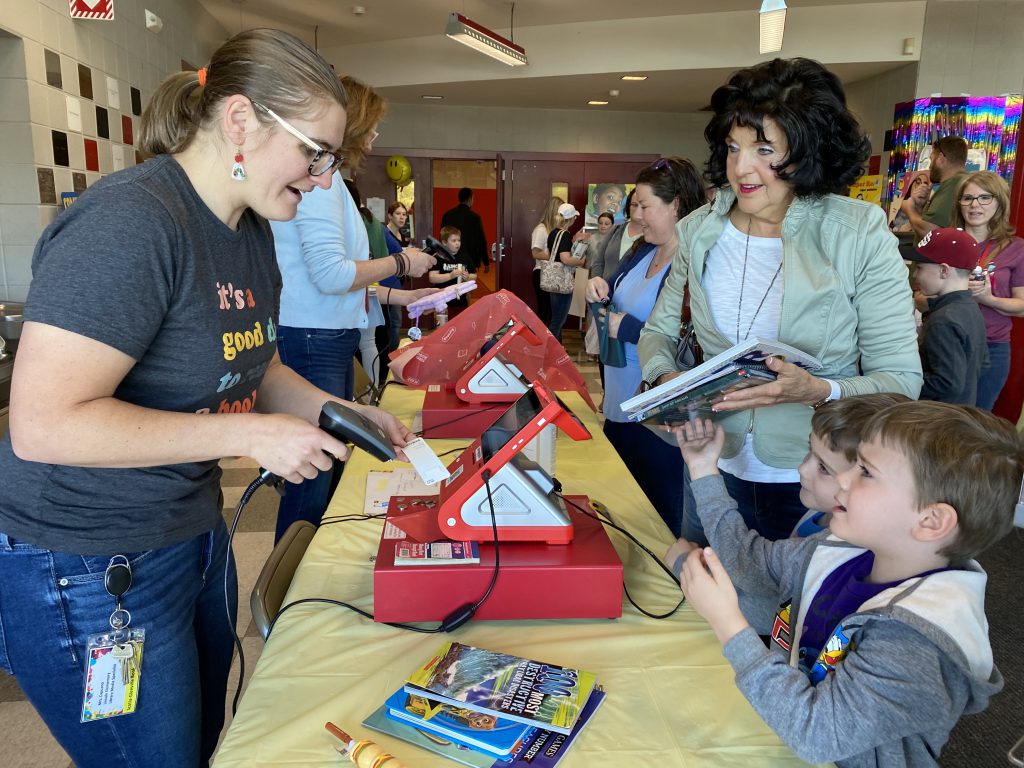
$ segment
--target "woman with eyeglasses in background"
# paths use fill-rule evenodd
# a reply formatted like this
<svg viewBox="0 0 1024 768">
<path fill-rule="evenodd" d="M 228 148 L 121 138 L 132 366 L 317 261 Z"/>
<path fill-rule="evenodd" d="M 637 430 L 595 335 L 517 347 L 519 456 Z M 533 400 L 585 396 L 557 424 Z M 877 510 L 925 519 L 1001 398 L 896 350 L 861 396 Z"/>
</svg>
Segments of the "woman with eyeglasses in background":
<svg viewBox="0 0 1024 768">
<path fill-rule="evenodd" d="M 155 158 L 100 179 L 46 229 L 38 242 L 11 394 L 9 434 L 0 442 L 0 666 L 13 675 L 75 766 L 206 766 L 223 725 L 238 590 L 222 514 L 220 457 L 248 456 L 273 473 L 293 481 L 314 476 L 349 449 L 317 427 L 321 406 L 330 396 L 282 365 L 275 344 L 281 286 L 268 219 L 291 219 L 304 193 L 330 187 L 345 129 L 345 95 L 326 61 L 301 41 L 278 30 L 243 31 L 220 46 L 205 69 L 171 75 L 156 89 L 141 119 L 140 147 Z M 133 630 L 143 630 L 135 712 L 83 722 L 83 714 L 98 714 L 116 655 L 110 642 L 91 650 L 88 638 L 110 631 L 119 617 Z M 112 560 L 131 571 L 131 586 L 121 597 L 118 617 L 104 578 Z M 381 423 L 397 447 L 411 439 L 411 432 L 382 411 L 349 404 Z M 86 699 L 88 673 L 95 699 Z"/>
<path fill-rule="evenodd" d="M 370 321 L 370 309 L 376 309 L 380 322 L 384 320 L 367 287 L 389 277 L 422 276 L 433 264 L 435 258 L 411 247 L 388 258 L 371 259 L 367 229 L 356 202 L 338 173 L 334 173 L 336 183 L 328 188 L 319 188 L 303 198 L 292 221 L 272 223 L 276 253 L 283 282 L 278 344 L 282 361 L 312 383 L 339 399 L 352 400 L 354 393 L 354 356 L 359 348 L 364 330 L 369 329 L 370 358 L 377 354 Z M 346 167 L 357 171 L 376 137 L 378 125 L 386 110 L 385 100 L 361 82 L 344 75 L 338 80 L 347 96 L 347 118 L 342 149 Z M 279 506 L 275 541 L 298 519 L 318 524 L 327 506 L 337 467 L 332 471 L 289 484 Z M 413 292 L 383 292 L 399 303 L 411 301 Z"/>
<path fill-rule="evenodd" d="M 605 366 L 602 410 L 605 418 L 603 430 L 624 463 L 661 517 L 676 536 L 680 535 L 683 506 L 681 479 L 684 466 L 678 447 L 667 442 L 642 424 L 627 421 L 619 404 L 634 395 L 641 384 L 642 374 L 636 346 L 641 330 L 669 276 L 679 245 L 676 226 L 680 220 L 705 203 L 704 187 L 698 171 L 690 161 L 675 156 L 659 160 L 638 174 L 634 191 L 635 208 L 631 220 L 640 226 L 642 235 L 608 280 L 600 276 L 592 277 L 587 286 L 587 302 L 608 301 L 615 311 L 602 311 L 608 324 L 608 334 L 624 343 L 625 367 Z"/>
<path fill-rule="evenodd" d="M 980 306 L 985 323 L 990 366 L 983 368 L 978 384 L 977 407 L 991 411 L 1006 381 L 1010 368 L 1010 336 L 1013 317 L 1024 316 L 1024 240 L 1015 236 L 1015 231 L 1009 220 L 1010 193 L 1007 181 L 991 171 L 978 171 L 965 176 L 958 189 L 951 225 L 965 229 L 981 245 L 981 256 L 978 263 L 982 278 L 970 280 L 970 291 Z"/>
<path fill-rule="evenodd" d="M 923 382 L 907 271 L 881 208 L 842 195 L 861 174 L 871 146 L 848 107 L 840 80 L 818 63 L 807 59 L 776 59 L 736 73 L 711 96 L 712 116 L 704 132 L 710 152 L 704 177 L 719 187 L 715 200 L 679 223 L 679 251 L 666 284 L 637 345 L 646 381 L 659 383 L 677 374 L 675 359 L 685 284 L 689 289 L 692 322 L 706 359 L 750 338 L 776 339 L 817 357 L 824 366 L 813 374 L 777 358 L 767 362 L 778 380 L 731 393 L 715 407 L 726 441 L 719 464 L 727 488 L 749 527 L 771 539 L 786 538 L 806 510 L 800 501 L 799 466 L 807 453 L 813 406 L 845 396 L 885 390 L 916 397 Z M 687 484 L 684 536 L 703 544 L 706 540 Z"/>
</svg>

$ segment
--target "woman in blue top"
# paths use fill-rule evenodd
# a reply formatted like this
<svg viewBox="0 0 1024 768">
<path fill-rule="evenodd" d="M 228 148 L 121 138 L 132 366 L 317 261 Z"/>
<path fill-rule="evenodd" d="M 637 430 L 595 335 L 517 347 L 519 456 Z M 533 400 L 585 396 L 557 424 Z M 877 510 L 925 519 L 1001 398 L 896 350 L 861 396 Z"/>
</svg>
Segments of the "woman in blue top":
<svg viewBox="0 0 1024 768">
<path fill-rule="evenodd" d="M 619 404 L 635 394 L 643 378 L 636 347 L 640 332 L 670 271 L 673 258 L 679 247 L 675 223 L 706 202 L 700 174 L 690 161 L 677 157 L 662 158 L 639 173 L 636 180 L 635 198 L 638 204 L 633 220 L 640 224 L 643 234 L 608 281 L 599 276 L 591 278 L 587 287 L 587 301 L 611 300 L 607 317 L 610 335 L 625 342 L 626 367 L 605 366 L 604 432 L 643 491 L 674 534 L 680 535 L 683 499 L 680 481 L 684 465 L 678 449 L 641 424 L 626 421 Z"/>
</svg>

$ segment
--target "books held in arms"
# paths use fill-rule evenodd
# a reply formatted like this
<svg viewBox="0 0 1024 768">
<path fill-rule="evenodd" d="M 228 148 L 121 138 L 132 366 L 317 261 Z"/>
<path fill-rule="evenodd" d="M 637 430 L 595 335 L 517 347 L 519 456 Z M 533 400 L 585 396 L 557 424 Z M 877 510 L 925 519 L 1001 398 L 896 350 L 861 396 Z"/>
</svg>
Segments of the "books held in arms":
<svg viewBox="0 0 1024 768">
<path fill-rule="evenodd" d="M 444 541 L 425 543 L 409 541 L 400 541 L 395 544 L 394 565 L 439 565 L 476 564 L 480 562 L 478 542 Z"/>
<path fill-rule="evenodd" d="M 569 735 L 597 683 L 592 673 L 450 642 L 444 644 L 436 655 L 409 677 L 404 688 L 406 692 L 479 712 L 495 714 L 524 724 L 534 725 Z"/>
<path fill-rule="evenodd" d="M 555 768 L 568 751 L 580 733 L 586 726 L 604 699 L 605 694 L 599 688 L 595 688 L 570 734 L 566 735 L 539 728 L 526 727 L 526 737 L 512 748 L 506 756 L 496 758 L 493 754 L 471 747 L 452 736 L 446 736 L 437 731 L 428 731 L 420 725 L 392 718 L 387 704 L 381 706 L 363 722 L 366 727 L 384 733 L 473 768 Z"/>
<path fill-rule="evenodd" d="M 772 356 L 797 365 L 809 371 L 815 371 L 822 367 L 821 362 L 812 356 L 782 342 L 764 340 L 754 337 L 739 343 L 688 371 L 662 384 L 640 393 L 622 403 L 621 407 L 628 420 L 655 425 L 674 425 L 683 423 L 696 416 L 710 416 L 712 406 L 730 392 L 774 380 L 777 376 L 765 365 L 765 358 Z"/>
</svg>

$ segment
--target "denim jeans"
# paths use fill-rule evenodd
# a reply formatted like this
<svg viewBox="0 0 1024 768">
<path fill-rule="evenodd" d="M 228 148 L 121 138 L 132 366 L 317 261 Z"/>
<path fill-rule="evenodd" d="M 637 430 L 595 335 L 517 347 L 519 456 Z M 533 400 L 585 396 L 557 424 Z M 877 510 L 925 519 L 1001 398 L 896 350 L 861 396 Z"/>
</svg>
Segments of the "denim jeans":
<svg viewBox="0 0 1024 768">
<path fill-rule="evenodd" d="M 739 512 L 747 526 L 767 539 L 776 540 L 788 538 L 796 525 L 807 510 L 799 500 L 800 483 L 770 483 L 746 481 L 723 471 L 722 476 L 728 493 L 737 504 Z M 683 537 L 703 547 L 709 543 L 697 512 L 695 500 L 691 489 L 689 472 L 687 468 L 683 475 L 684 497 L 684 506 L 682 528 Z"/>
<path fill-rule="evenodd" d="M 979 379 L 976 398 L 976 406 L 985 410 L 991 411 L 1007 379 L 1010 368 L 1010 342 L 991 342 L 987 344 L 989 356 L 989 366 L 982 369 Z"/>
<path fill-rule="evenodd" d="M 625 423 L 605 420 L 603 431 L 633 477 L 675 537 L 680 536 L 683 511 L 683 487 L 680 481 L 684 467 L 681 453 L 677 447 L 669 444 L 645 426 L 635 423 Z"/>
<path fill-rule="evenodd" d="M 352 400 L 354 385 L 354 355 L 359 346 L 361 335 L 360 329 L 319 329 L 278 326 L 278 349 L 282 362 L 314 385 L 342 399 Z M 275 542 L 280 539 L 284 532 L 296 520 L 306 520 L 318 526 L 329 501 L 333 472 L 324 470 L 314 478 L 299 484 L 285 483 L 286 492 L 279 505 Z"/>
<path fill-rule="evenodd" d="M 572 294 L 549 293 L 546 294 L 550 297 L 551 318 L 548 329 L 560 343 L 562 329 L 567 319 L 572 300 Z"/>
<path fill-rule="evenodd" d="M 125 554 L 131 563 L 133 581 L 121 604 L 131 612 L 131 627 L 146 629 L 137 710 L 128 715 L 81 723 L 88 636 L 109 631 L 109 617 L 115 603 L 104 587 L 104 574 L 110 557 L 69 554 L 42 549 L 0 534 L 0 667 L 14 675 L 28 699 L 78 768 L 205 766 L 213 755 L 224 720 L 226 686 L 233 652 L 232 629 L 237 612 L 237 582 L 233 562 L 227 576 L 231 626 L 224 598 L 224 574 L 228 534 L 221 519 L 214 531 L 162 549 Z"/>
</svg>

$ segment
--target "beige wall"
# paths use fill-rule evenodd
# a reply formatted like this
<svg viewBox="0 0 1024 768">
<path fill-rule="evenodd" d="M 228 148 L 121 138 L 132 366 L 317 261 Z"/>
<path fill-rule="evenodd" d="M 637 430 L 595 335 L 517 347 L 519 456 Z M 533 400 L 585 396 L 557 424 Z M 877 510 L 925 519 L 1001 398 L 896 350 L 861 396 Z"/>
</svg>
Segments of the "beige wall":
<svg viewBox="0 0 1024 768">
<path fill-rule="evenodd" d="M 679 154 L 701 165 L 705 156 L 703 129 L 707 121 L 706 114 L 599 112 L 592 110 L 550 110 L 391 104 L 378 141 L 380 146 L 463 150 L 628 154 L 636 153 Z"/>
<path fill-rule="evenodd" d="M 139 117 L 132 114 L 130 87 L 139 89 L 143 107 L 163 77 L 180 69 L 182 59 L 200 67 L 228 33 L 194 0 L 116 0 L 114 21 L 71 20 L 67 0 L 1 0 L 0 5 L 0 298 L 23 300 L 29 287 L 32 249 L 41 231 L 57 214 L 57 205 L 40 205 L 39 168 L 53 173 L 56 196 L 74 190 L 74 173 L 88 185 L 116 168 L 115 154 L 123 158 L 123 165 L 135 165 L 134 147 L 122 142 L 121 115 L 130 117 L 137 137 Z M 69 145 L 69 167 L 54 165 L 51 131 L 67 132 Z M 45 49 L 58 53 L 63 84 L 60 89 L 47 84 L 44 60 Z M 100 172 L 86 171 L 83 137 L 96 138 Z M 82 118 L 82 131 L 68 130 L 67 97 L 76 99 Z M 111 139 L 97 138 L 96 105 L 108 109 Z M 79 63 L 91 68 L 93 99 L 83 98 L 79 85 Z M 164 27 L 158 35 L 145 30 L 144 15 L 146 7 L 162 18 Z M 108 101 L 107 77 L 114 81 L 120 105 L 115 109 Z"/>
<path fill-rule="evenodd" d="M 884 133 L 893 127 L 894 104 L 914 99 L 918 75 L 918 64 L 914 62 L 893 70 L 847 85 L 846 90 L 849 107 L 856 115 L 871 139 L 873 154 L 881 154 L 883 150 Z"/>
<path fill-rule="evenodd" d="M 929 0 L 927 5 L 919 75 L 915 94 L 918 99 L 932 95 L 955 96 L 965 93 L 977 96 L 1024 92 L 1024 4 L 1017 0 Z"/>
</svg>

